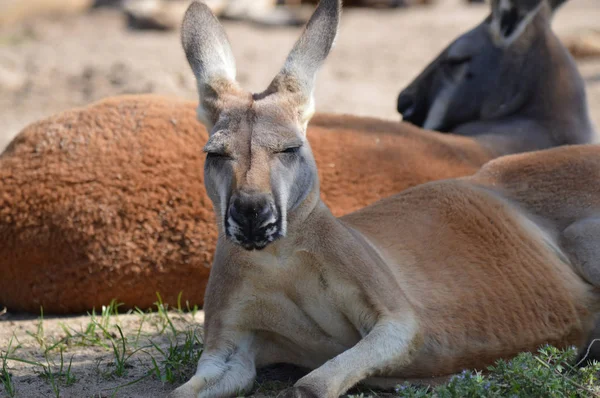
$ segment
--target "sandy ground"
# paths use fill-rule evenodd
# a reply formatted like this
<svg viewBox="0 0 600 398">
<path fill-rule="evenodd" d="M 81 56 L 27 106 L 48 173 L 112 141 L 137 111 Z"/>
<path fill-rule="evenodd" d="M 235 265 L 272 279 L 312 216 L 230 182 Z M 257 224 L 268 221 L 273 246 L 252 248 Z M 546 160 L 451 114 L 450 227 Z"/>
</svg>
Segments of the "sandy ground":
<svg viewBox="0 0 600 398">
<path fill-rule="evenodd" d="M 70 107 L 83 105 L 106 96 L 125 93 L 154 92 L 196 99 L 194 80 L 181 49 L 177 32 L 144 32 L 127 30 L 123 19 L 113 12 L 104 10 L 79 17 L 50 21 L 39 21 L 16 28 L 0 30 L 0 147 L 4 146 L 19 130 L 32 121 Z M 397 94 L 450 40 L 479 22 L 488 11 L 486 6 L 466 6 L 457 0 L 445 0 L 435 7 L 403 10 L 346 10 L 336 48 L 320 74 L 316 93 L 318 110 L 353 113 L 398 120 L 395 104 Z M 226 26 L 238 64 L 238 78 L 248 89 L 263 90 L 278 70 L 299 32 L 297 28 L 262 29 L 250 24 L 228 22 Z M 597 0 L 572 0 L 558 13 L 554 25 L 560 36 L 600 27 L 600 5 Z M 579 64 L 588 84 L 588 96 L 596 124 L 600 124 L 600 61 L 589 61 Z"/>
<path fill-rule="evenodd" d="M 115 94 L 151 92 L 176 95 L 191 99 L 196 99 L 194 80 L 181 49 L 177 32 L 144 32 L 127 30 L 121 16 L 107 9 L 76 17 L 37 21 L 9 29 L 0 27 L 0 149 L 25 125 L 44 116 Z M 400 120 L 394 108 L 397 94 L 450 40 L 479 22 L 487 13 L 487 6 L 465 6 L 457 0 L 446 0 L 433 7 L 394 11 L 350 10 L 345 12 L 337 45 L 320 75 L 316 92 L 318 110 L 368 115 Z M 111 397 L 118 386 L 140 379 L 152 368 L 152 355 L 163 369 L 162 355 L 155 347 L 133 354 L 122 378 L 114 376 L 114 353 L 101 346 L 84 347 L 64 341 L 68 334 L 65 330 L 80 330 L 90 324 L 90 317 L 48 318 L 44 322 L 44 345 L 63 340 L 66 361 L 73 357 L 72 369 L 77 381 L 68 388 L 62 379 L 59 383 L 62 397 Z M 243 85 L 255 91 L 262 90 L 278 70 L 299 32 L 296 28 L 261 29 L 249 24 L 228 22 L 226 26 L 238 63 L 238 78 Z M 0 316 L 0 350 L 4 352 L 13 333 L 21 347 L 11 355 L 37 362 L 45 361 L 41 351 L 37 317 L 6 314 Z M 600 28 L 600 2 L 596 0 L 572 0 L 559 13 L 553 23 L 560 36 Z M 7 364 L 20 397 L 45 397 L 56 396 L 41 366 L 11 361 Z M 177 321 L 178 334 L 158 331 L 157 322 L 144 324 L 138 346 L 148 346 L 150 339 L 164 349 L 177 342 L 181 343 L 183 332 L 202 320 L 199 313 L 195 320 L 182 316 Z M 600 59 L 578 64 L 587 83 L 589 102 L 595 124 L 600 127 Z M 154 375 L 116 391 L 119 397 L 162 397 L 174 387 Z M 139 315 L 122 315 L 117 319 L 126 332 L 129 353 L 136 347 L 133 343 L 141 319 Z M 59 370 L 58 348 L 50 353 L 51 369 Z M 179 369 L 185 378 L 193 368 L 186 364 Z M 115 341 L 120 341 L 112 323 L 110 329 Z M 7 393 L 0 386 L 0 396 Z"/>
</svg>

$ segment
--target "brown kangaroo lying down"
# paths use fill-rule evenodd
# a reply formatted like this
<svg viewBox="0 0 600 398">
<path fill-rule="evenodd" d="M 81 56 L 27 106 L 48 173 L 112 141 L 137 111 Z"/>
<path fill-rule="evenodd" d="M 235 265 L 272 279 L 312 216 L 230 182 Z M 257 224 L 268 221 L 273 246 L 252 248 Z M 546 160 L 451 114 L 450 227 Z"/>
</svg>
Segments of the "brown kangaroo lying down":
<svg viewBox="0 0 600 398">
<path fill-rule="evenodd" d="M 197 79 L 202 100 L 198 111 L 212 132 L 206 145 L 205 186 L 214 206 L 219 236 L 205 301 L 205 344 L 195 377 L 172 393 L 171 398 L 235 396 L 252 388 L 257 366 L 284 362 L 314 369 L 280 397 L 337 397 L 360 381 L 377 386 L 392 386 L 400 380 L 448 375 L 466 367 L 484 368 L 495 360 L 546 344 L 582 346 L 593 329 L 595 313 L 600 309 L 600 146 L 573 146 L 503 157 L 488 163 L 474 176 L 422 184 L 338 219 L 320 199 L 318 170 L 305 132 L 311 106 L 314 79 L 335 38 L 341 4 L 335 0 L 323 0 L 279 73 L 264 93 L 250 95 L 238 87 L 231 72 L 234 66 L 222 29 L 206 7 L 197 2 L 189 7 L 183 25 L 183 44 Z"/>
<path fill-rule="evenodd" d="M 195 104 L 153 96 L 128 96 L 113 98 L 43 120 L 26 128 L 0 159 L 0 273 L 0 302 L 13 310 L 39 311 L 41 305 L 46 313 L 80 312 L 104 305 L 115 297 L 130 307 L 148 308 L 155 302 L 157 290 L 166 302 L 175 303 L 183 290 L 182 301 L 202 305 L 217 236 L 211 205 L 203 187 L 204 158 L 200 152 L 208 137 L 206 129 L 196 121 Z M 336 216 L 341 216 L 405 189 L 425 182 L 473 174 L 487 161 L 502 154 L 562 144 L 587 142 L 588 135 L 575 128 L 547 129 L 544 138 L 539 128 L 531 138 L 526 130 L 505 128 L 471 138 L 425 131 L 410 125 L 344 115 L 317 115 L 310 122 L 308 134 L 319 169 L 322 198 Z M 568 72 L 548 86 L 562 93 L 574 86 L 579 94 L 569 96 L 569 105 L 587 110 L 581 78 L 568 56 L 558 50 L 545 52 L 546 64 L 565 65 Z M 546 36 L 550 10 L 541 7 L 534 18 L 523 21 L 527 26 L 512 45 L 537 32 Z M 516 114 L 509 114 L 493 122 L 504 127 Z M 542 86 L 528 86 L 528 97 L 535 96 Z M 503 90 L 494 90 L 504 99 Z"/>
</svg>

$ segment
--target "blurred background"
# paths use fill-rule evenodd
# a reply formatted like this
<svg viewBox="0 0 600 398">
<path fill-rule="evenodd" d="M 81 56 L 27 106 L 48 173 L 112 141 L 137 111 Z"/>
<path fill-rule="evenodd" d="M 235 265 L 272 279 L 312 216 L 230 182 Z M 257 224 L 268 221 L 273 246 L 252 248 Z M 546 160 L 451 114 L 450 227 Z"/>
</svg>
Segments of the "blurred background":
<svg viewBox="0 0 600 398">
<path fill-rule="evenodd" d="M 56 112 L 83 105 L 113 94 L 158 93 L 196 100 L 195 82 L 179 43 L 179 23 L 189 1 L 185 0 L 0 0 L 0 150 L 27 124 Z M 481 1 L 455 0 L 347 0 L 337 45 L 319 76 L 316 93 L 318 111 L 365 115 L 401 120 L 395 109 L 397 93 L 429 63 L 438 52 L 461 33 L 480 23 L 489 11 L 489 4 Z M 304 21 L 314 6 L 301 0 L 206 0 L 208 4 L 224 21 L 238 63 L 238 80 L 248 89 L 259 92 L 265 88 L 281 66 Z M 577 56 L 579 67 L 586 81 L 592 118 L 596 125 L 600 126 L 600 0 L 571 0 L 559 10 L 554 22 L 555 30 Z"/>
</svg>

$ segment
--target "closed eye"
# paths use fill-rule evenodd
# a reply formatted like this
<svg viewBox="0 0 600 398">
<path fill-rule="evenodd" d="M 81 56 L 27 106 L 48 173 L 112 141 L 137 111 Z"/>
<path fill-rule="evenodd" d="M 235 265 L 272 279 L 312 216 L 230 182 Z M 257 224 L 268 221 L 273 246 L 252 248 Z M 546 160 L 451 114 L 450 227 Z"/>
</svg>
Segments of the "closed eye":
<svg viewBox="0 0 600 398">
<path fill-rule="evenodd" d="M 280 153 L 293 154 L 298 153 L 301 147 L 300 146 L 296 146 L 294 147 L 290 147 L 286 148 L 279 152 Z"/>
<path fill-rule="evenodd" d="M 234 159 L 229 155 L 225 153 L 217 152 L 207 152 L 207 160 L 230 160 Z"/>
<path fill-rule="evenodd" d="M 448 65 L 449 66 L 457 66 L 465 63 L 470 61 L 471 59 L 471 57 L 465 56 L 467 57 L 455 58 L 448 58 L 444 60 L 444 64 Z"/>
</svg>

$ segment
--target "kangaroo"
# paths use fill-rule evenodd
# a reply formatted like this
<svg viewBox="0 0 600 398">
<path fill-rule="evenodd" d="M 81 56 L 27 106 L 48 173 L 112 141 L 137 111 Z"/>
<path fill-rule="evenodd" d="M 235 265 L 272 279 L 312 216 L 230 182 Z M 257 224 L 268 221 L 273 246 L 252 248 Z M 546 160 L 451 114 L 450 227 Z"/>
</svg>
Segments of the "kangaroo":
<svg viewBox="0 0 600 398">
<path fill-rule="evenodd" d="M 202 306 L 218 233 L 210 201 L 203 187 L 204 156 L 195 149 L 206 145 L 210 132 L 196 120 L 196 102 L 146 95 L 135 95 L 110 98 L 83 108 L 71 110 L 35 123 L 23 130 L 0 158 L 0 210 L 0 273 L 6 277 L 0 279 L 0 303 L 13 310 L 37 312 L 42 305 L 46 313 L 84 312 L 105 305 L 116 297 L 127 307 L 150 308 L 159 292 L 166 303 L 187 302 Z M 544 130 L 533 130 L 531 139 L 525 131 L 516 135 L 512 130 L 498 130 L 486 135 L 470 137 L 427 131 L 410 124 L 364 117 L 317 113 L 310 121 L 306 135 L 314 148 L 313 155 L 319 168 L 320 195 L 335 216 L 342 216 L 406 189 L 430 181 L 473 175 L 485 163 L 507 151 L 527 148 L 544 148 L 551 139 L 535 140 Z M 580 78 L 575 69 L 573 76 L 559 75 L 550 84 L 536 88 L 543 94 L 550 88 L 562 89 L 565 78 L 576 85 Z M 552 126 L 544 132 L 547 136 L 562 135 L 565 142 L 579 142 L 583 139 L 577 129 L 555 131 Z M 555 65 L 570 59 L 547 53 L 543 63 Z M 587 112 L 584 93 L 570 102 Z M 535 18 L 550 14 L 549 5 L 542 5 Z M 144 187 L 145 194 L 123 187 Z M 98 280 L 109 280 L 113 283 L 97 284 Z M 534 28 L 530 21 L 525 33 Z M 218 42 L 214 51 L 222 51 Z M 37 198 L 26 202 L 23 197 Z M 29 184 L 32 179 L 41 184 Z"/>
<path fill-rule="evenodd" d="M 397 109 L 403 116 L 403 120 L 424 128 L 472 137 L 483 145 L 500 154 L 507 154 L 545 148 L 558 145 L 587 143 L 596 139 L 586 104 L 584 82 L 571 55 L 551 29 L 552 14 L 567 0 L 536 1 L 494 0 L 491 5 L 491 14 L 478 26 L 458 38 L 438 55 L 398 96 Z"/>
<path fill-rule="evenodd" d="M 319 197 L 319 178 L 305 129 L 314 107 L 313 93 L 316 72 L 330 51 L 336 35 L 341 5 L 338 0 L 322 0 L 280 71 L 264 92 L 250 95 L 235 82 L 235 64 L 224 31 L 207 7 L 194 2 L 185 14 L 181 41 L 198 82 L 200 100 L 198 114 L 211 133 L 206 145 L 205 186 L 214 206 L 219 236 L 205 300 L 205 346 L 194 377 L 170 394 L 171 398 L 233 396 L 252 388 L 257 367 L 274 363 L 291 363 L 314 370 L 280 395 L 286 397 L 337 397 L 360 381 L 382 387 L 395 385 L 399 380 L 449 375 L 463 368 L 480 367 L 543 344 L 582 346 L 593 328 L 595 312 L 600 308 L 599 278 L 600 146 L 573 146 L 505 157 L 489 162 L 474 176 L 423 184 L 340 218 L 335 218 Z"/>
</svg>

